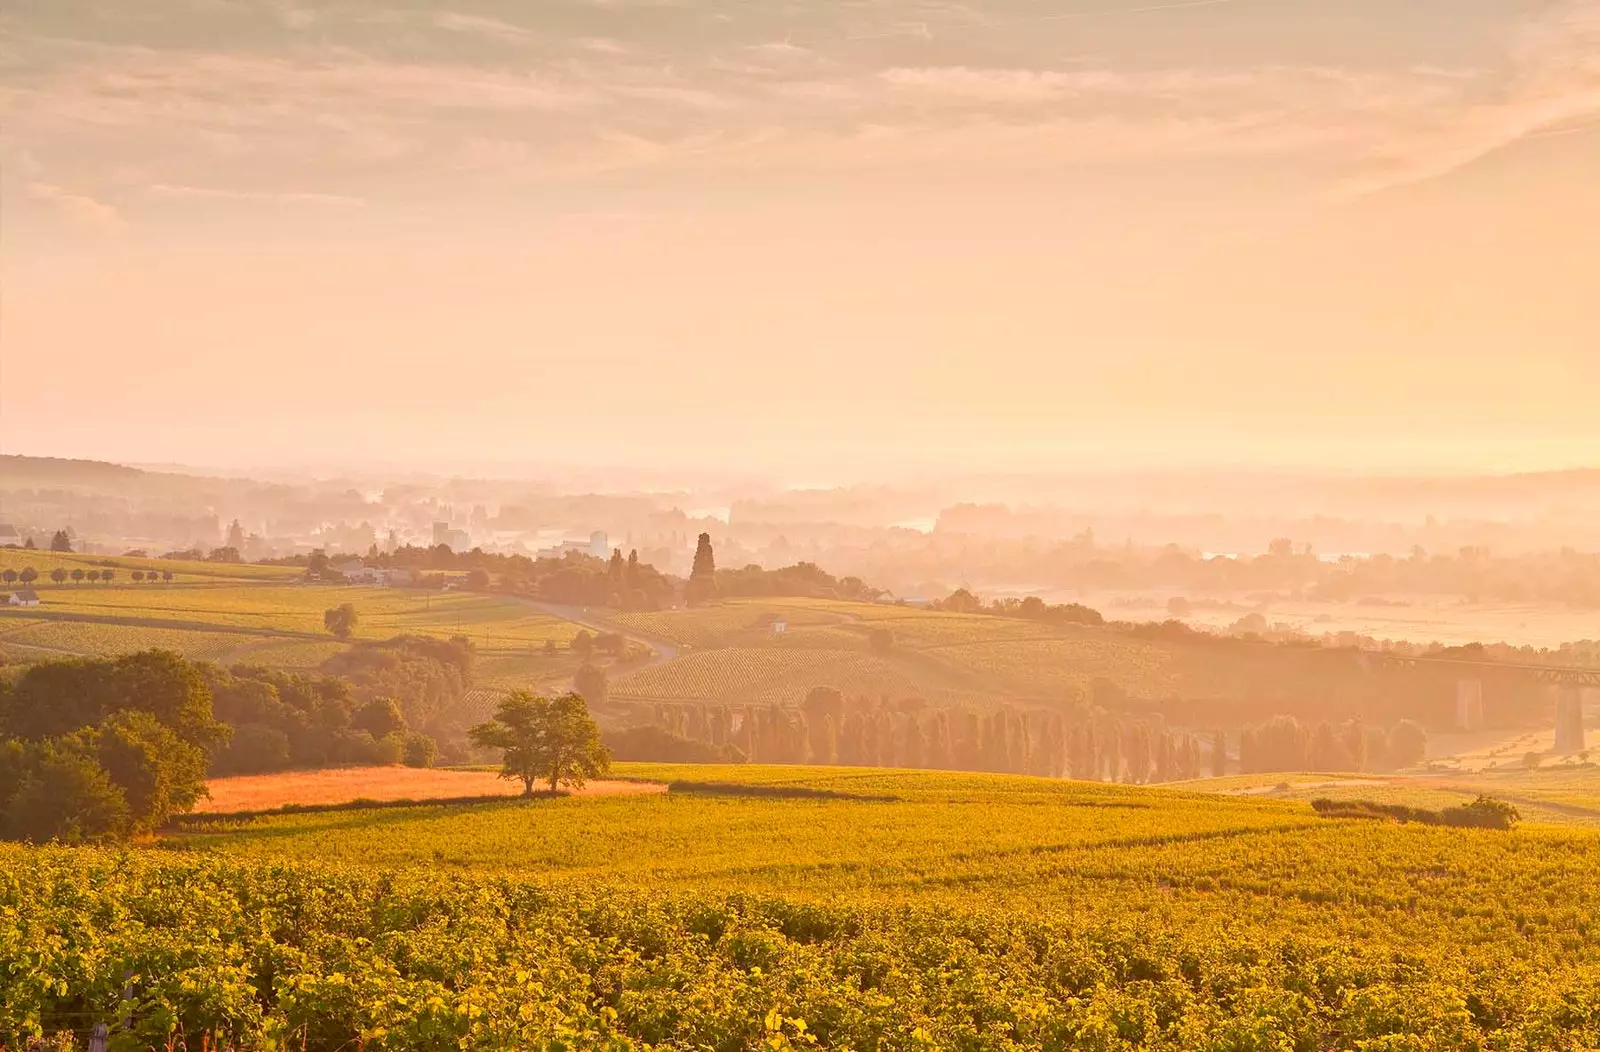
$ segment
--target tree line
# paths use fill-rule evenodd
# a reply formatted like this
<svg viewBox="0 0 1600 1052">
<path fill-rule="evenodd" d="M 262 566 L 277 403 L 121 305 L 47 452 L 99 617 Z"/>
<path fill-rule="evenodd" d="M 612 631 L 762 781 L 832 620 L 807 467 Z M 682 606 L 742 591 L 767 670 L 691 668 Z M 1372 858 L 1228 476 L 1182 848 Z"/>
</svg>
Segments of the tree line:
<svg viewBox="0 0 1600 1052">
<path fill-rule="evenodd" d="M 118 574 L 112 568 L 92 569 L 55 567 L 46 575 L 54 584 L 63 585 L 70 581 L 75 584 L 90 583 L 112 583 Z M 8 568 L 0 572 L 0 577 L 8 586 L 20 583 L 24 586 L 30 586 L 40 579 L 40 572 L 31 566 L 26 566 L 20 570 Z M 155 583 L 159 581 L 172 582 L 173 576 L 172 571 L 134 570 L 130 575 L 134 581 Z"/>
<path fill-rule="evenodd" d="M 1206 771 L 1210 744 L 1194 733 L 1167 727 L 1159 716 L 1135 717 L 1080 708 L 1066 713 L 1001 706 L 990 709 L 930 708 L 919 699 L 892 700 L 846 696 L 833 688 L 812 689 L 800 707 L 765 705 L 656 704 L 648 712 L 650 723 L 606 736 L 619 758 L 686 762 L 691 760 L 962 770 L 1140 783 L 1200 778 Z"/>
</svg>

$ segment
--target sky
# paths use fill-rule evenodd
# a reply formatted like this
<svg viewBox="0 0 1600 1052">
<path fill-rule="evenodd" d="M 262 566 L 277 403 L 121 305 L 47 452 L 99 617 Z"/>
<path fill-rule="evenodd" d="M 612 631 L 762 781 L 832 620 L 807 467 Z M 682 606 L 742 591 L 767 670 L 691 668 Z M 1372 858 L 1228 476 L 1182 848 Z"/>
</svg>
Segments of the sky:
<svg viewBox="0 0 1600 1052">
<path fill-rule="evenodd" d="M 0 8 L 0 447 L 4 452 L 217 465 L 378 463 L 461 469 L 522 462 L 688 466 L 892 481 L 898 471 L 1229 465 L 1377 470 L 1523 470 L 1600 464 L 1600 0 L 806 0 L 347 0 L 10 0 Z"/>
</svg>

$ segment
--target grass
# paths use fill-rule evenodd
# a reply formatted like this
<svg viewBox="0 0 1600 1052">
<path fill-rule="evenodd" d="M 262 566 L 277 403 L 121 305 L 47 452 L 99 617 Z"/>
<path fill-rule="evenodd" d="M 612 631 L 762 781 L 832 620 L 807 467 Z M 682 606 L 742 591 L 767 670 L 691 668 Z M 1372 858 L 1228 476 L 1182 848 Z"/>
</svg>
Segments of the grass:
<svg viewBox="0 0 1600 1052">
<path fill-rule="evenodd" d="M 424 769 L 396 766 L 372 766 L 281 772 L 212 779 L 207 785 L 209 796 L 197 809 L 207 814 L 232 814 L 268 811 L 281 808 L 343 805 L 358 801 L 387 802 L 518 796 L 523 791 L 520 781 L 502 779 L 495 770 L 469 769 Z M 590 783 L 582 792 L 592 795 L 665 789 L 652 783 L 599 781 Z"/>
</svg>

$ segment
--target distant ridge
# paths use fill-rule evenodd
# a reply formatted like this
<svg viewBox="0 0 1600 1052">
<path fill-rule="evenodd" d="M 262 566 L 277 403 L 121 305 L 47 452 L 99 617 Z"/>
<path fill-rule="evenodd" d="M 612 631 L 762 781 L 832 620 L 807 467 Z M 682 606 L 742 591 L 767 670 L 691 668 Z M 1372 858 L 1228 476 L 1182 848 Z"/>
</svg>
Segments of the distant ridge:
<svg viewBox="0 0 1600 1052">
<path fill-rule="evenodd" d="M 139 469 L 104 461 L 18 455 L 0 455 L 0 484 L 10 487 L 27 486 L 99 485 L 132 482 L 146 477 L 148 473 Z"/>
</svg>

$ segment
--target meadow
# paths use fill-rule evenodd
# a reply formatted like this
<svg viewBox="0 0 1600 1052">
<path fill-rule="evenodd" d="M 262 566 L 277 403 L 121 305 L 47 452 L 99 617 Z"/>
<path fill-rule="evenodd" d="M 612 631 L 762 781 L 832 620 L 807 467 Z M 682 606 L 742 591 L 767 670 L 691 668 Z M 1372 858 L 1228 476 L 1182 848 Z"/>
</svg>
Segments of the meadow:
<svg viewBox="0 0 1600 1052">
<path fill-rule="evenodd" d="M 675 783 L 667 794 L 346 809 L 187 823 L 154 850 L 0 848 L 0 956 L 12 962 L 0 1003 L 0 1040 L 108 1019 L 131 1019 L 134 1045 L 162 1044 L 174 1032 L 255 1047 L 478 1048 L 1203 1049 L 1218 1050 L 1585 1049 L 1600 1039 L 1600 834 L 1532 824 L 1507 833 L 1317 818 L 1304 803 L 1003 776 L 849 769 L 628 765 L 614 774 Z"/>
</svg>

